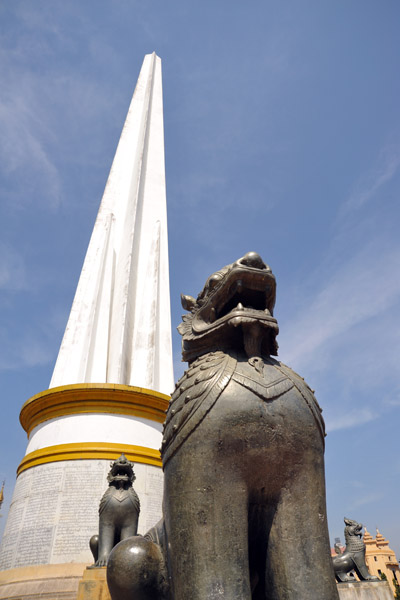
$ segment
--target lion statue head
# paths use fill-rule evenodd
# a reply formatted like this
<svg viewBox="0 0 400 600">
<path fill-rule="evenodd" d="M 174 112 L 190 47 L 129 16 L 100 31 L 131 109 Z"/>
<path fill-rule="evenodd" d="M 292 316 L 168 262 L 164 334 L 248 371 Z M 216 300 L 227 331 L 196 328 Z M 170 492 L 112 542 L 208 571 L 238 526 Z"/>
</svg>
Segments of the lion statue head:
<svg viewBox="0 0 400 600">
<path fill-rule="evenodd" d="M 133 464 L 126 457 L 123 452 L 120 457 L 113 462 L 110 463 L 110 470 L 107 476 L 107 480 L 110 486 L 120 485 L 121 482 L 125 484 L 125 486 L 131 487 L 136 478 L 133 469 Z"/>
<path fill-rule="evenodd" d="M 182 337 L 182 359 L 190 362 L 202 354 L 215 350 L 244 349 L 249 357 L 259 355 L 277 355 L 278 348 L 276 338 L 279 331 L 277 320 L 273 316 L 276 293 L 276 280 L 270 268 L 256 252 L 248 252 L 243 257 L 215 272 L 208 278 L 204 287 L 196 299 L 188 295 L 181 295 L 182 307 L 190 313 L 184 315 L 178 329 Z"/>
</svg>

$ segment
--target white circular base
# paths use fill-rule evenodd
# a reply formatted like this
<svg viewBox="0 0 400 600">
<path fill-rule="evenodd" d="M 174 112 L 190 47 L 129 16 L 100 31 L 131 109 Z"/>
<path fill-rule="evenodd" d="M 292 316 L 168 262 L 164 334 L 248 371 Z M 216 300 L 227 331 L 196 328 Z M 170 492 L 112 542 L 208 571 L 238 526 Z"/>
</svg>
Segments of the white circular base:
<svg viewBox="0 0 400 600">
<path fill-rule="evenodd" d="M 104 443 L 113 443 L 142 446 L 158 450 L 161 446 L 162 434 L 162 425 L 157 422 L 138 417 L 103 413 L 89 413 L 64 416 L 45 421 L 34 428 L 30 434 L 26 454 L 50 446 L 72 443 L 87 442 L 96 442 L 100 440 Z"/>
</svg>

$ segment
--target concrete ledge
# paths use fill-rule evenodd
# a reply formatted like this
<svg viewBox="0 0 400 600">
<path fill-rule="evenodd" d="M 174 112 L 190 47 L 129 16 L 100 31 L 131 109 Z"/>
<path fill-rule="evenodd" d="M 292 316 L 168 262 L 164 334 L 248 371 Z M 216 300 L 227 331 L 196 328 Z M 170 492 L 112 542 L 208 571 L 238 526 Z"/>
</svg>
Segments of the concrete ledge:
<svg viewBox="0 0 400 600">
<path fill-rule="evenodd" d="M 106 578 L 106 567 L 101 567 L 99 568 L 88 568 L 84 571 L 83 576 L 79 584 L 77 600 L 111 600 L 110 594 L 108 588 Z"/>
<path fill-rule="evenodd" d="M 6 571 L 0 571 L 0 600 L 77 600 L 78 586 L 87 564 L 75 563 L 65 563 L 67 564 L 39 565 L 10 569 Z"/>
<path fill-rule="evenodd" d="M 338 587 L 339 596 L 340 600 L 393 600 L 393 596 L 389 583 L 384 581 L 372 582 L 364 581 L 360 582 L 338 583 L 337 587 Z"/>
</svg>

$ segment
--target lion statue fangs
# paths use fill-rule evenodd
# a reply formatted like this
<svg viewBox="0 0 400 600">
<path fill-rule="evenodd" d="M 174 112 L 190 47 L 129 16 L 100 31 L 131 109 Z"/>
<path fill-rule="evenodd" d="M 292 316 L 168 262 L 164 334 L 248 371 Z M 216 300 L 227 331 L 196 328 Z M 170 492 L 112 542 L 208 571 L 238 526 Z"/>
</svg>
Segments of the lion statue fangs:
<svg viewBox="0 0 400 600">
<path fill-rule="evenodd" d="M 299 600 L 339 600 L 331 561 L 326 515 L 324 468 L 324 425 L 319 406 L 311 390 L 300 376 L 276 360 L 278 325 L 273 315 L 276 285 L 273 273 L 256 252 L 249 253 L 210 276 L 198 297 L 182 296 L 182 307 L 189 312 L 178 329 L 182 336 L 182 354 L 190 365 L 177 384 L 168 408 L 161 451 L 164 471 L 163 520 L 151 535 L 122 542 L 111 552 L 107 574 L 112 600 L 188 600 Z M 152 586 L 146 591 L 141 573 L 133 567 L 129 581 L 121 585 L 133 547 L 139 556 L 152 556 L 150 575 Z M 162 591 L 155 578 L 156 571 L 168 573 L 168 585 Z"/>
<path fill-rule="evenodd" d="M 130 537 L 136 535 L 140 510 L 140 501 L 132 486 L 135 479 L 132 463 L 122 453 L 120 457 L 110 464 L 110 469 L 107 478 L 109 485 L 100 502 L 99 511 L 99 534 L 92 536 L 89 543 L 95 562 L 94 567 L 105 567 L 112 548 L 120 541 Z"/>
</svg>

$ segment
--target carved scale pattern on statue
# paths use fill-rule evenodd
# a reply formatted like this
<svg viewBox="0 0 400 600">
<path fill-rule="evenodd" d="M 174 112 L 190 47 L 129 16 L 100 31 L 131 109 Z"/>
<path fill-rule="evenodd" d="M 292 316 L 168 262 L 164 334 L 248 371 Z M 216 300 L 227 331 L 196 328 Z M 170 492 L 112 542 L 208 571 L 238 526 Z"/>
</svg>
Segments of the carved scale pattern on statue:
<svg viewBox="0 0 400 600">
<path fill-rule="evenodd" d="M 364 551 L 365 547 L 365 544 L 361 535 L 360 531 L 360 524 L 355 522 L 356 525 L 346 526 L 344 531 L 346 546 L 346 550 L 353 552 L 357 552 Z"/>
<path fill-rule="evenodd" d="M 193 362 L 177 383 L 171 399 L 164 427 L 164 435 L 161 449 L 164 466 L 209 412 L 231 379 L 253 392 L 264 401 L 271 401 L 284 394 L 294 387 L 299 391 L 312 414 L 323 437 L 325 436 L 324 422 L 322 416 L 322 412 L 310 388 L 303 379 L 287 366 L 269 357 L 258 358 L 255 362 L 251 357 L 247 362 L 238 360 L 238 354 L 233 352 L 227 354 L 221 351 L 217 351 L 203 355 Z"/>
<path fill-rule="evenodd" d="M 276 291 L 276 280 L 270 268 L 256 252 L 250 252 L 211 275 L 197 297 L 182 296 L 182 305 L 186 312 L 178 329 L 182 336 L 182 356 L 190 365 L 177 384 L 167 412 L 161 449 L 164 473 L 163 519 L 143 538 L 134 538 L 114 548 L 108 564 L 108 583 L 113 600 L 242 600 L 338 600 L 329 548 L 324 479 L 324 425 L 320 408 L 312 391 L 300 376 L 276 359 L 278 324 L 273 314 Z M 153 583 L 144 588 L 142 575 L 145 571 Z M 135 563 L 131 562 L 132 553 L 136 553 Z"/>
</svg>

